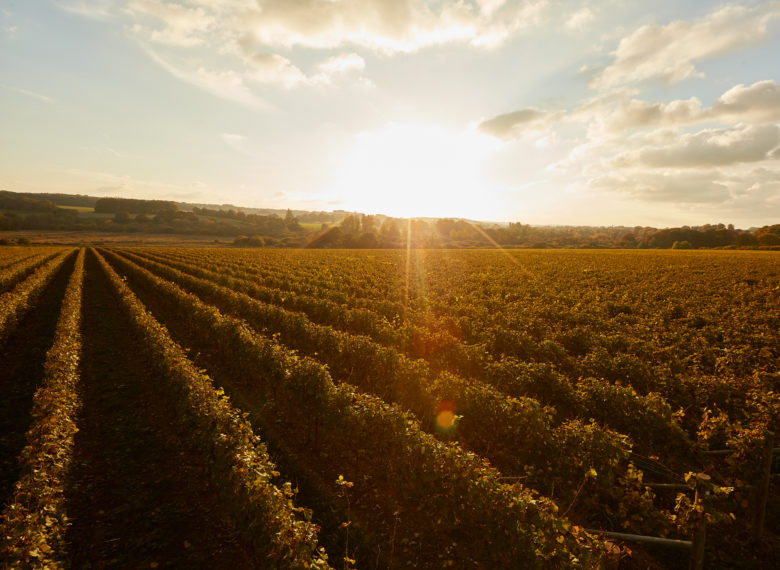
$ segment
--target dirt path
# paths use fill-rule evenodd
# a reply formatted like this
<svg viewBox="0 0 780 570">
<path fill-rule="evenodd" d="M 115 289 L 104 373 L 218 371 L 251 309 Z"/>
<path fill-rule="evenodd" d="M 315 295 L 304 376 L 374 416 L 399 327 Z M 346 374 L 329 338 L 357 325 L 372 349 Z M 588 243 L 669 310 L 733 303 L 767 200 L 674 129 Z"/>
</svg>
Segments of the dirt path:
<svg viewBox="0 0 780 570">
<path fill-rule="evenodd" d="M 73 267 L 74 256 L 58 270 L 54 278 L 43 291 L 39 299 L 21 320 L 17 327 L 0 347 L 0 510 L 8 503 L 13 492 L 13 487 L 20 474 L 18 457 L 26 442 L 25 435 L 31 423 L 32 398 L 43 377 L 43 366 L 47 352 L 51 346 L 66 285 Z"/>
<path fill-rule="evenodd" d="M 158 567 L 197 568 L 253 568 L 251 554 L 240 541 L 214 490 L 210 487 L 201 459 L 188 443 L 188 435 L 175 420 L 168 396 L 160 387 L 164 379 L 155 378 L 144 359 L 142 345 L 130 332 L 107 280 L 92 255 L 87 255 L 84 294 L 82 376 L 81 388 L 83 405 L 75 444 L 74 467 L 66 487 L 71 525 L 68 539 L 72 568 L 101 567 L 141 568 Z"/>
</svg>

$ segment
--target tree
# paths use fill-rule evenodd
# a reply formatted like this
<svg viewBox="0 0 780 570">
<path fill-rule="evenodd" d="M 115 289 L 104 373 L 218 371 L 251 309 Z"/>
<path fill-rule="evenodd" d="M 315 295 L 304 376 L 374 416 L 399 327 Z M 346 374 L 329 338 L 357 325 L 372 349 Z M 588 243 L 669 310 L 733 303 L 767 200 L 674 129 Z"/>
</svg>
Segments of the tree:
<svg viewBox="0 0 780 570">
<path fill-rule="evenodd" d="M 295 217 L 290 209 L 288 208 L 284 219 L 284 223 L 286 228 L 291 231 L 301 231 L 302 229 L 297 218 Z"/>
<path fill-rule="evenodd" d="M 400 232 L 396 221 L 390 218 L 386 218 L 383 222 L 380 228 L 380 235 L 384 238 L 394 240 L 400 238 Z"/>
<path fill-rule="evenodd" d="M 356 233 L 360 231 L 360 220 L 353 214 L 347 214 L 341 222 L 340 225 L 341 230 L 345 233 L 348 234 Z"/>
<path fill-rule="evenodd" d="M 373 233 L 375 230 L 375 220 L 374 216 L 363 214 L 361 217 L 361 221 L 362 231 L 365 233 Z"/>
</svg>

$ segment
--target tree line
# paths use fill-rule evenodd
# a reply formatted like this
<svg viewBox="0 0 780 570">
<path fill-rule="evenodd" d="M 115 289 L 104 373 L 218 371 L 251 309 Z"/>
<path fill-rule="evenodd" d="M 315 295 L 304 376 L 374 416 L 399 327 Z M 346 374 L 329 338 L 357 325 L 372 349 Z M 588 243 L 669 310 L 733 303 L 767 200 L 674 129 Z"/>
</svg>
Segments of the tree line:
<svg viewBox="0 0 780 570">
<path fill-rule="evenodd" d="M 98 198 L 80 195 L 19 193 L 0 191 L 0 231 L 29 230 L 49 230 L 102 231 L 116 233 L 170 233 L 232 237 L 234 245 L 248 247 L 369 248 L 483 248 L 496 247 L 519 248 L 610 248 L 633 249 L 658 248 L 692 249 L 701 248 L 755 248 L 780 249 L 780 224 L 748 229 L 737 229 L 731 224 L 712 224 L 661 229 L 643 226 L 538 226 L 516 222 L 505 224 L 479 223 L 461 219 L 409 219 L 338 211 L 330 212 L 304 212 L 287 210 L 283 217 L 270 210 L 198 205 L 182 210 L 177 202 L 106 197 Z M 79 207 L 95 210 L 87 213 L 74 209 Z"/>
<path fill-rule="evenodd" d="M 498 224 L 480 224 L 466 220 L 445 218 L 432 220 L 400 219 L 359 214 L 348 214 L 337 225 L 324 225 L 318 233 L 310 237 L 306 245 L 313 248 L 397 248 L 401 247 L 430 248 L 500 247 L 521 248 L 610 248 L 633 249 L 659 248 L 663 249 L 728 248 L 774 248 L 780 246 L 780 225 L 772 225 L 753 230 L 736 229 L 732 224 L 721 224 L 661 229 L 641 226 L 630 227 L 618 226 L 603 227 L 585 226 L 538 226 L 520 223 Z"/>
</svg>

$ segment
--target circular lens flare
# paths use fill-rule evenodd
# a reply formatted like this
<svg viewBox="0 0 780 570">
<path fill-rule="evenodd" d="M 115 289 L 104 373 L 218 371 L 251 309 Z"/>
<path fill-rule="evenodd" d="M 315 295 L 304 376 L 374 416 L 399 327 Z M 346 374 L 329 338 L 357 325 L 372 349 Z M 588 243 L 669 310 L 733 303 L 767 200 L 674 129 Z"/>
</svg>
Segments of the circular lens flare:
<svg viewBox="0 0 780 570">
<path fill-rule="evenodd" d="M 436 426 L 438 430 L 445 433 L 449 433 L 455 428 L 457 417 L 455 413 L 456 409 L 456 405 L 454 401 L 450 400 L 442 400 L 437 404 L 435 409 L 436 421 Z"/>
</svg>

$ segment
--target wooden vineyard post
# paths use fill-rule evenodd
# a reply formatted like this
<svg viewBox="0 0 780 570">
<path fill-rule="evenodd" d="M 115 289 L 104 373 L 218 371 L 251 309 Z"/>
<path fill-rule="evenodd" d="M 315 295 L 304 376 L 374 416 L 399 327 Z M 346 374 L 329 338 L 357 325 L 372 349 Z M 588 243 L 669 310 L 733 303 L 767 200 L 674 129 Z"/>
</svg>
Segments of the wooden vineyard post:
<svg viewBox="0 0 780 570">
<path fill-rule="evenodd" d="M 704 556 L 706 536 L 706 518 L 703 516 L 694 529 L 693 538 L 693 542 L 690 561 L 690 570 L 702 570 L 704 566 Z"/>
<path fill-rule="evenodd" d="M 754 536 L 759 540 L 763 534 L 766 509 L 769 492 L 769 488 L 773 459 L 774 433 L 768 430 L 765 435 L 763 448 L 761 470 L 761 476 L 755 487 L 755 493 L 753 518 Z"/>
<path fill-rule="evenodd" d="M 705 498 L 709 492 L 710 478 L 706 473 L 698 473 L 696 476 L 696 491 L 694 504 L 701 503 L 702 510 L 693 531 L 690 564 L 690 570 L 702 570 L 704 566 L 704 559 L 706 536 L 706 503 Z"/>
</svg>

